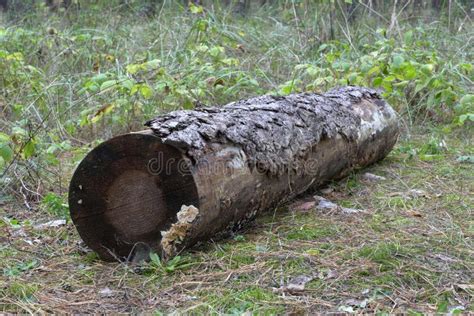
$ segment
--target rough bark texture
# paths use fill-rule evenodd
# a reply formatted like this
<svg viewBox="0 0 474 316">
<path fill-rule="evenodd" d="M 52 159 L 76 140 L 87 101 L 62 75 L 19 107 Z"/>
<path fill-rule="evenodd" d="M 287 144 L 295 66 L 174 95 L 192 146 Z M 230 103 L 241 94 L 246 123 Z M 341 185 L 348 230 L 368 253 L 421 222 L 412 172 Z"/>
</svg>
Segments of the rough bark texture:
<svg viewBox="0 0 474 316">
<path fill-rule="evenodd" d="M 373 100 L 384 114 L 390 116 L 393 112 L 378 95 L 376 91 L 364 88 L 346 87 L 322 95 L 309 93 L 292 95 L 284 97 L 268 96 L 257 97 L 232 103 L 220 108 L 206 108 L 194 111 L 177 111 L 154 119 L 146 123 L 165 143 L 185 151 L 195 162 L 206 155 L 209 150 L 209 143 L 230 144 L 243 148 L 250 168 L 257 166 L 271 174 L 280 175 L 290 167 L 299 168 L 304 161 L 305 153 L 323 138 L 332 138 L 339 134 L 349 142 L 356 140 L 363 120 L 353 109 L 351 105 L 359 103 L 363 100 Z"/>
<path fill-rule="evenodd" d="M 259 213 L 273 208 L 310 188 L 346 175 L 355 168 L 365 166 L 385 157 L 396 142 L 399 130 L 396 113 L 374 90 L 355 87 L 347 87 L 330 91 L 324 95 L 309 93 L 292 95 L 284 97 L 264 96 L 235 102 L 222 107 L 206 108 L 193 111 L 177 111 L 155 118 L 145 124 L 151 128 L 151 132 L 118 136 L 94 149 L 79 166 L 71 182 L 70 203 L 72 218 L 85 242 L 105 259 L 139 256 L 137 249 L 152 249 L 169 257 L 196 243 L 239 229 Z M 147 247 L 136 247 L 139 242 Z"/>
</svg>

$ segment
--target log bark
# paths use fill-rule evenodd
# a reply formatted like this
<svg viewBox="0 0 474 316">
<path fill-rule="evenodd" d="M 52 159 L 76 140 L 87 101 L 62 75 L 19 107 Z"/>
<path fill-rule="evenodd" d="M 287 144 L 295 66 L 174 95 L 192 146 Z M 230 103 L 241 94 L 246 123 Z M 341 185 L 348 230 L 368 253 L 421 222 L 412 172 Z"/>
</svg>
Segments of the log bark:
<svg viewBox="0 0 474 316">
<path fill-rule="evenodd" d="M 325 94 L 305 93 L 286 96 L 263 96 L 235 102 L 222 107 L 203 108 L 192 111 L 175 111 L 147 122 L 148 131 L 119 136 L 103 143 L 90 152 L 76 169 L 70 185 L 69 201 L 72 219 L 85 243 L 106 260 L 130 258 L 136 255 L 137 249 L 150 249 L 165 256 L 172 256 L 195 243 L 223 235 L 238 229 L 264 211 L 272 209 L 313 187 L 345 176 L 354 169 L 369 165 L 385 157 L 395 144 L 399 133 L 397 114 L 374 90 L 356 87 L 347 87 L 333 90 Z"/>
</svg>

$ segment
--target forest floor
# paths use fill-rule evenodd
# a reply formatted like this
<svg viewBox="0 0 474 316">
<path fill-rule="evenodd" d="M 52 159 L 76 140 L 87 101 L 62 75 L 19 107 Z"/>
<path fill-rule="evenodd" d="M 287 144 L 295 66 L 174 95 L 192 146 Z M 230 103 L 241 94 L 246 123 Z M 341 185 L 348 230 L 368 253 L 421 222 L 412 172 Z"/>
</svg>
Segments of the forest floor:
<svg viewBox="0 0 474 316">
<path fill-rule="evenodd" d="M 253 313 L 372 312 L 451 313 L 473 311 L 474 236 L 474 177 L 472 164 L 465 160 L 474 154 L 474 147 L 468 130 L 444 134 L 438 129 L 425 129 L 406 132 L 390 155 L 379 163 L 277 209 L 272 213 L 259 217 L 252 226 L 229 239 L 210 242 L 185 252 L 173 260 L 132 265 L 102 262 L 84 246 L 71 222 L 64 224 L 43 212 L 28 211 L 15 205 L 1 205 L 0 242 L 0 311 L 31 313 L 51 312 L 83 313 L 152 312 L 158 314 L 177 310 L 192 313 L 227 313 L 232 314 Z M 331 209 L 319 209 L 313 195 L 322 196 L 341 206 Z M 360 210 L 350 214 L 342 212 L 342 207 Z M 367 177 L 367 172 L 384 178 Z"/>
</svg>

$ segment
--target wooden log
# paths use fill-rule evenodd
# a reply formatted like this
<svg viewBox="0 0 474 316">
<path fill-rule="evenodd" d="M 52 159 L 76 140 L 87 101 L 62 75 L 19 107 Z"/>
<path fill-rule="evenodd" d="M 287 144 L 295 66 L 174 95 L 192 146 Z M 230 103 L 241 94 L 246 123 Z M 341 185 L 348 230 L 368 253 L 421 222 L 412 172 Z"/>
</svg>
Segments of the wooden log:
<svg viewBox="0 0 474 316">
<path fill-rule="evenodd" d="M 284 96 L 262 96 L 232 103 L 222 107 L 203 108 L 191 111 L 176 111 L 156 118 L 146 123 L 150 130 L 116 137 L 104 142 L 89 153 L 80 164 L 75 172 L 70 185 L 69 202 L 72 219 L 85 243 L 106 260 L 132 258 L 137 249 L 150 249 L 165 256 L 172 256 L 195 243 L 219 236 L 240 228 L 260 213 L 275 207 L 312 187 L 316 187 L 330 180 L 343 177 L 353 170 L 373 163 L 385 157 L 395 144 L 399 133 L 397 114 L 374 90 L 356 87 L 346 87 L 323 94 L 307 93 Z"/>
</svg>

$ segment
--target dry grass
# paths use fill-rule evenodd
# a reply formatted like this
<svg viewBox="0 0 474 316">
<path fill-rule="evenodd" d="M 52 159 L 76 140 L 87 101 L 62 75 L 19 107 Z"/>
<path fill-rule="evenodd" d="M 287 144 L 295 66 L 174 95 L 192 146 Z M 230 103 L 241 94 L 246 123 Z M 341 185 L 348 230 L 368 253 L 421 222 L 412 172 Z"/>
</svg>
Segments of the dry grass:
<svg viewBox="0 0 474 316">
<path fill-rule="evenodd" d="M 160 112 L 183 107 L 183 100 L 197 99 L 204 104 L 218 104 L 265 93 L 323 90 L 343 83 L 370 85 L 375 80 L 367 69 L 383 68 L 379 74 L 397 85 L 389 100 L 409 124 L 447 123 L 469 109 L 452 110 L 466 91 L 472 91 L 472 19 L 465 13 L 455 15 L 458 5 L 450 11 L 450 31 L 440 17 L 424 11 L 420 20 L 409 23 L 412 15 L 408 9 L 394 21 L 391 9 L 386 18 L 373 10 L 351 24 L 341 16 L 332 23 L 326 23 L 332 4 L 324 2 L 310 11 L 264 7 L 249 18 L 235 17 L 230 10 L 192 14 L 183 8 L 165 7 L 153 20 L 98 0 L 83 10 L 67 15 L 40 10 L 20 14 L 17 20 L 0 16 L 0 49 L 11 63 L 0 63 L 2 90 L 0 97 L 0 129 L 17 155 L 7 173 L 0 164 L 0 218 L 0 311 L 14 313 L 73 313 L 166 312 L 230 314 L 254 313 L 375 312 L 472 312 L 473 279 L 474 179 L 472 164 L 457 162 L 458 156 L 473 156 L 472 122 L 448 134 L 438 129 L 409 130 L 388 158 L 375 166 L 328 186 L 331 190 L 316 193 L 342 206 L 365 211 L 354 215 L 306 207 L 315 201 L 312 193 L 257 219 L 252 226 L 229 239 L 210 242 L 191 249 L 171 261 L 133 265 L 102 262 L 83 245 L 72 223 L 38 230 L 37 224 L 64 218 L 68 210 L 63 204 L 73 168 L 90 148 L 113 135 L 143 128 L 140 123 Z M 106 79 L 135 78 L 126 72 L 127 66 L 160 58 L 166 75 L 137 77 L 136 83 L 148 82 L 155 91 L 151 97 L 112 89 L 84 90 L 91 82 L 103 86 L 97 75 L 106 75 Z M 402 54 L 414 65 L 418 77 L 406 80 L 394 65 L 395 54 Z M 423 76 L 423 66 L 433 73 L 425 77 L 438 84 L 413 94 Z M 114 110 L 94 124 L 86 122 L 108 104 L 117 104 Z M 360 175 L 367 171 L 387 178 L 376 182 L 365 182 Z M 431 106 L 427 101 L 443 90 L 449 97 Z M 225 48 L 225 53 L 213 57 L 202 45 L 215 49 Z M 35 139 L 36 153 L 26 156 L 24 148 Z M 361 75 L 361 81 L 348 81 L 353 73 Z M 159 89 L 162 80 L 174 90 Z M 294 279 L 303 276 L 304 286 L 296 284 Z M 23 57 L 20 63 L 13 62 L 19 52 Z M 225 89 L 214 83 L 224 79 Z M 305 64 L 324 67 L 311 75 L 316 69 Z M 411 35 L 414 43 L 404 44 Z M 384 35 L 384 27 L 393 37 Z"/>
<path fill-rule="evenodd" d="M 298 209 L 299 201 L 259 218 L 252 227 L 230 239 L 207 243 L 188 251 L 172 262 L 144 264 L 140 266 L 101 262 L 83 246 L 72 224 L 41 230 L 33 228 L 36 223 L 54 219 L 43 211 L 28 211 L 9 204 L 1 205 L 3 221 L 0 225 L 0 252 L 2 275 L 0 282 L 0 310 L 7 312 L 33 313 L 50 312 L 84 313 L 91 312 L 168 312 L 176 310 L 192 313 L 300 313 L 348 311 L 364 312 L 444 312 L 456 310 L 472 311 L 473 279 L 473 178 L 472 164 L 456 162 L 458 155 L 472 155 L 474 151 L 467 129 L 463 134 L 444 135 L 437 131 L 424 130 L 402 140 L 388 158 L 365 171 L 384 176 L 385 180 L 367 182 L 357 173 L 340 182 L 330 184 L 325 197 L 341 205 L 365 210 L 363 214 L 348 215 L 335 211 L 322 211 L 315 208 Z M 442 146 L 426 155 L 426 145 L 434 135 L 445 139 L 447 149 Z M 292 279 L 302 275 L 312 278 L 303 289 L 291 288 Z M 418 154 L 411 158 L 408 153 L 418 149 Z M 310 194 L 301 200 L 312 201 Z M 14 213 L 18 223 L 10 221 Z"/>
</svg>

